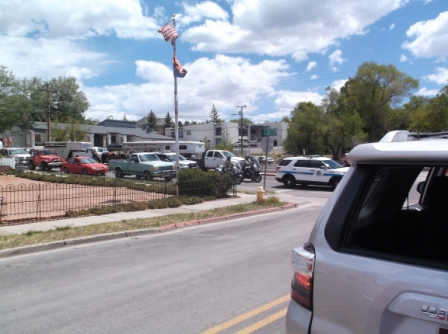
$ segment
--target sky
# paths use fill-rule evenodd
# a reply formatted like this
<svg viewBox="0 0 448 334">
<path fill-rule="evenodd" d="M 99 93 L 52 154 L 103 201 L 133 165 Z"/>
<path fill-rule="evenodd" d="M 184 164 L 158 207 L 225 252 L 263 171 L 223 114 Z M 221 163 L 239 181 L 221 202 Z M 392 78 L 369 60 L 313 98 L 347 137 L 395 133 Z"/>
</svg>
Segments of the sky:
<svg viewBox="0 0 448 334">
<path fill-rule="evenodd" d="M 165 117 L 168 112 L 175 120 L 174 81 L 172 66 L 173 45 L 157 31 L 174 17 L 178 37 L 175 42 L 177 58 L 187 71 L 185 78 L 177 78 L 178 120 L 205 122 L 214 106 L 222 120 L 239 119 L 238 111 L 255 123 L 280 121 L 283 116 L 288 116 L 298 103 L 310 101 L 320 106 L 327 87 L 340 88 L 350 77 L 354 77 L 359 66 L 365 62 L 375 62 L 381 65 L 393 64 L 397 69 L 419 81 L 419 87 L 413 94 L 434 97 L 448 82 L 448 0 L 378 0 L 374 1 L 348 0 L 216 0 L 212 1 L 122 0 L 0 0 L 0 65 L 5 66 L 18 78 L 38 77 L 45 80 L 62 76 L 75 78 L 91 104 L 85 116 L 100 121 L 107 118 L 137 120 L 148 115 L 151 110 L 159 117 Z"/>
</svg>

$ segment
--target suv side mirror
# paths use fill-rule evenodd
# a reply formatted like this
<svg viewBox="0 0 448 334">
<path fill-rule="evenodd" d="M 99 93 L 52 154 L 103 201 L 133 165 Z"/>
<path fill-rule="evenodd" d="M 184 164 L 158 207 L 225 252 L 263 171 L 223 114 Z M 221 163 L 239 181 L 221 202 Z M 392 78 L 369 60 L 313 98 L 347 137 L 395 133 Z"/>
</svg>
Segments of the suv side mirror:
<svg viewBox="0 0 448 334">
<path fill-rule="evenodd" d="M 421 181 L 423 182 L 419 182 L 416 189 L 418 193 L 422 194 L 424 189 L 426 185 L 426 181 Z"/>
</svg>

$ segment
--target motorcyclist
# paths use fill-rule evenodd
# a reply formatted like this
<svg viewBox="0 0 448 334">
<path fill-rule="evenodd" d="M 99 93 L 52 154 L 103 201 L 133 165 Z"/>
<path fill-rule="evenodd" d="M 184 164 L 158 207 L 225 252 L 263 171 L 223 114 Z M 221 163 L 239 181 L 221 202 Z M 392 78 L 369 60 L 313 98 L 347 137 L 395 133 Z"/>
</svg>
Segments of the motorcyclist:
<svg viewBox="0 0 448 334">
<path fill-rule="evenodd" d="M 231 155 L 227 156 L 225 161 L 224 163 L 224 167 L 229 168 L 230 168 L 232 164 L 231 161 L 231 156 L 229 156 Z"/>
</svg>

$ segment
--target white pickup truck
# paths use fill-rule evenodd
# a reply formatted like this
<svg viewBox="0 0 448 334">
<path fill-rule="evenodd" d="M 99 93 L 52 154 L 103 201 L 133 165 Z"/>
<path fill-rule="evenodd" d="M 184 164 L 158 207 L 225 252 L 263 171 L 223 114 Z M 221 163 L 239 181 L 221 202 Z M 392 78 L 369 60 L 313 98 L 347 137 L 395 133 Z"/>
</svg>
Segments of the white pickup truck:
<svg viewBox="0 0 448 334">
<path fill-rule="evenodd" d="M 219 164 L 220 165 L 224 165 L 227 157 L 230 156 L 231 158 L 231 162 L 235 163 L 239 165 L 244 161 L 244 159 L 236 156 L 236 155 L 229 151 L 223 150 L 209 150 L 204 153 L 201 159 L 197 159 L 198 167 L 204 170 L 213 169 L 217 168 Z M 193 158 L 190 159 L 193 160 Z"/>
</svg>

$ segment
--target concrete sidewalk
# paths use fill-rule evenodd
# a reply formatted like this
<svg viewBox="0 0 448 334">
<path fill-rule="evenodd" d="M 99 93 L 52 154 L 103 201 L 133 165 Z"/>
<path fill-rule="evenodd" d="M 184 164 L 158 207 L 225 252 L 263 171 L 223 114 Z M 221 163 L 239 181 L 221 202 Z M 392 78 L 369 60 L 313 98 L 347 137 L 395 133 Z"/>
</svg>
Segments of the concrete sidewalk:
<svg viewBox="0 0 448 334">
<path fill-rule="evenodd" d="M 250 203 L 256 201 L 256 194 L 249 194 L 239 193 L 237 198 L 229 198 L 201 203 L 193 205 L 184 205 L 177 208 L 155 209 L 141 211 L 116 213 L 99 216 L 93 216 L 74 218 L 46 221 L 9 226 L 0 227 L 0 235 L 21 234 L 30 231 L 43 231 L 52 230 L 58 227 L 64 227 L 68 226 L 73 227 L 107 223 L 125 220 L 141 218 L 150 218 L 179 213 L 189 213 L 210 210 L 215 208 L 236 205 L 244 203 Z M 297 197 L 285 194 L 277 193 L 273 196 L 279 197 L 280 201 L 295 204 L 306 203 L 306 201 L 300 201 Z"/>
</svg>

